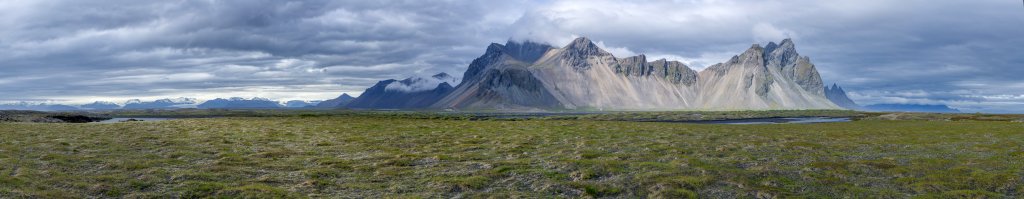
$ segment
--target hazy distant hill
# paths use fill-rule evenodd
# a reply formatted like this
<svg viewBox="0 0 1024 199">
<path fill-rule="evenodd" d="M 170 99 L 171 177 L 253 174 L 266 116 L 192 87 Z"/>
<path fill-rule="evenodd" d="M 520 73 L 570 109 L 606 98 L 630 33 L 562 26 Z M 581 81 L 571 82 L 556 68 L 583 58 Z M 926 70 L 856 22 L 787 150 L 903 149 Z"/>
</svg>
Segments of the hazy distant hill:
<svg viewBox="0 0 1024 199">
<path fill-rule="evenodd" d="M 118 104 L 111 102 L 97 101 L 92 103 L 88 104 L 81 105 L 80 107 L 85 109 L 94 110 L 108 110 L 119 109 L 122 107 Z"/>
<path fill-rule="evenodd" d="M 957 113 L 961 112 L 960 110 L 951 108 L 946 105 L 934 105 L 912 104 L 876 104 L 872 105 L 864 106 L 864 110 L 871 111 L 894 112 L 924 112 L 947 113 Z"/>
<path fill-rule="evenodd" d="M 228 99 L 218 98 L 213 100 L 209 100 L 203 103 L 198 105 L 197 108 L 202 108 L 206 109 L 215 108 L 223 109 L 242 108 L 281 108 L 282 106 L 280 102 L 271 100 L 270 99 L 254 97 L 255 98 L 248 99 L 237 97 L 233 97 Z"/>
<path fill-rule="evenodd" d="M 284 107 L 293 108 L 309 108 L 314 107 L 318 104 L 322 102 L 323 101 L 317 100 L 312 101 L 296 100 L 292 100 L 285 102 Z"/>
<path fill-rule="evenodd" d="M 825 86 L 825 93 L 827 98 L 835 104 L 841 107 L 848 109 L 855 110 L 859 110 L 863 109 L 863 108 L 850 99 L 847 94 L 846 91 L 836 84 L 833 84 L 831 88 Z"/>
<path fill-rule="evenodd" d="M 342 107 L 346 105 L 356 98 L 352 97 L 346 93 L 343 93 L 342 95 L 334 99 L 326 100 L 317 104 L 315 108 L 337 108 Z"/>
<path fill-rule="evenodd" d="M 47 111 L 70 111 L 79 110 L 79 108 L 73 106 L 58 104 L 52 104 L 42 103 L 38 104 L 25 102 L 17 102 L 19 103 L 0 104 L 0 110 L 24 110 Z"/>
</svg>

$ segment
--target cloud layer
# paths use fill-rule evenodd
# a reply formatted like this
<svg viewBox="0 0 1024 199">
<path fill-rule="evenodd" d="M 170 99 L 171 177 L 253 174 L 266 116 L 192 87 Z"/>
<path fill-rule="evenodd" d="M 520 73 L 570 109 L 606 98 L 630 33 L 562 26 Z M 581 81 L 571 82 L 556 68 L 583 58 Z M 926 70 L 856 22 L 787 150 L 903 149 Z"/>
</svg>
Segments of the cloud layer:
<svg viewBox="0 0 1024 199">
<path fill-rule="evenodd" d="M 943 103 L 967 111 L 1004 112 L 1024 112 L 1024 66 L 1024 37 L 1024 6 L 1020 2 L 989 0 L 967 1 L 800 0 L 784 1 L 697 0 L 657 1 L 530 1 L 274 1 L 270 0 L 96 1 L 0 1 L 0 55 L 0 101 L 51 100 L 85 103 L 97 100 L 120 101 L 136 98 L 147 100 L 179 96 L 212 99 L 220 97 L 266 97 L 276 100 L 311 100 L 332 98 L 342 92 L 357 93 L 380 80 L 444 72 L 460 75 L 471 60 L 483 53 L 488 43 L 510 39 L 543 41 L 559 46 L 578 36 L 589 36 L 620 57 L 643 53 L 650 57 L 680 60 L 697 69 L 722 61 L 746 49 L 750 44 L 794 38 L 800 53 L 811 57 L 827 82 L 839 82 L 859 104 L 890 103 Z"/>
</svg>

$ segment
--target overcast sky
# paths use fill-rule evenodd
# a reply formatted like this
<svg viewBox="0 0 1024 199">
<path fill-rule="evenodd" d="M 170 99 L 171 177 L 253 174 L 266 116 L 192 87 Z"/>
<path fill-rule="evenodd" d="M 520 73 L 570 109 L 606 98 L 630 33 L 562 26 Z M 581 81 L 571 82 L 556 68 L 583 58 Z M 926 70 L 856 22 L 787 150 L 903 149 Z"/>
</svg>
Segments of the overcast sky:
<svg viewBox="0 0 1024 199">
<path fill-rule="evenodd" d="M 507 39 L 539 41 L 561 46 L 577 36 L 587 36 L 620 57 L 643 53 L 650 57 L 680 60 L 698 70 L 745 51 L 751 44 L 793 38 L 801 55 L 810 56 L 827 83 L 840 83 L 859 104 L 894 103 L 945 104 L 970 112 L 1024 112 L 1024 2 L 1013 0 L 803 0 L 781 1 L 695 0 L 657 1 L 541 1 L 519 0 L 491 1 L 364 1 L 201 0 L 155 1 L 121 0 L 96 1 L 0 0 L 0 85 L 0 101 L 50 101 L 74 104 L 99 100 L 119 102 L 134 98 L 149 99 L 190 96 L 201 100 L 222 97 L 263 97 L 279 100 L 310 100 L 334 98 L 344 92 L 356 95 L 379 80 L 445 72 L 459 77 L 471 61 L 482 54 L 489 43 L 504 43 Z"/>
</svg>

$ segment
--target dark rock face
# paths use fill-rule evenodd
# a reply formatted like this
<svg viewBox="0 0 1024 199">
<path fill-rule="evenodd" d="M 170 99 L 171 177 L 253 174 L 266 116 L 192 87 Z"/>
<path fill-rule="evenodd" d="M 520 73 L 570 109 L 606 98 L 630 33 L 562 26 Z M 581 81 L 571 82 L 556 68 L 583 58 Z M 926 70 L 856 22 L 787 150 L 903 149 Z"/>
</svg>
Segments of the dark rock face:
<svg viewBox="0 0 1024 199">
<path fill-rule="evenodd" d="M 352 97 L 346 93 L 339 96 L 339 97 L 321 102 L 316 105 L 316 108 L 337 108 L 345 106 L 356 98 Z"/>
<path fill-rule="evenodd" d="M 505 45 L 491 44 L 484 55 L 474 60 L 464 75 L 463 82 L 453 89 L 452 94 L 444 97 L 430 107 L 432 108 L 443 109 L 469 109 L 482 108 L 486 109 L 519 108 L 557 108 L 562 106 L 544 87 L 543 83 L 526 68 L 554 48 L 549 45 L 530 42 L 518 43 L 510 41 Z M 588 41 L 579 43 L 583 46 L 579 53 L 593 53 L 596 46 L 587 47 L 586 45 L 594 45 Z"/>
<path fill-rule="evenodd" d="M 654 70 L 653 75 L 657 75 L 669 80 L 674 83 L 690 86 L 694 85 L 697 81 L 698 75 L 697 71 L 692 70 L 686 65 L 678 61 L 668 61 L 665 59 L 660 59 L 653 62 L 649 62 L 648 65 L 652 66 Z"/>
<path fill-rule="evenodd" d="M 696 83 L 698 73 L 679 61 L 668 61 L 664 59 L 660 59 L 652 62 L 647 62 L 645 54 L 616 60 L 618 65 L 615 68 L 616 73 L 624 75 L 641 77 L 648 76 L 653 76 L 669 80 L 672 83 L 690 86 Z"/>
<path fill-rule="evenodd" d="M 369 88 L 361 95 L 350 102 L 344 107 L 356 109 L 420 109 L 427 108 L 453 91 L 455 89 L 447 82 L 442 82 L 436 85 L 433 89 L 425 90 L 414 90 L 392 89 L 396 87 L 413 87 L 417 84 L 421 84 L 424 80 L 418 80 L 415 78 L 408 78 L 400 81 L 392 79 L 381 81 Z M 442 73 L 431 77 L 432 78 L 451 78 L 446 74 Z M 430 80 L 433 81 L 440 81 L 441 79 Z"/>
<path fill-rule="evenodd" d="M 810 61 L 808 57 L 800 57 L 797 61 L 793 67 L 788 67 L 783 70 L 783 75 L 789 74 L 789 78 L 793 79 L 796 83 L 800 85 L 804 90 L 819 96 L 824 95 L 823 90 L 824 86 L 819 74 L 814 65 Z"/>
<path fill-rule="evenodd" d="M 827 87 L 824 88 L 824 92 L 827 98 L 835 104 L 841 107 L 848 109 L 855 110 L 860 110 L 864 108 L 858 105 L 848 97 L 847 93 L 839 86 L 837 84 L 833 84 L 831 88 Z"/>
<path fill-rule="evenodd" d="M 466 90 L 462 92 L 460 96 L 452 96 L 452 99 L 443 103 L 444 108 L 451 108 L 456 109 L 486 107 L 491 108 L 558 108 L 562 106 L 554 97 L 551 93 L 547 92 L 542 83 L 537 79 L 527 70 L 520 68 L 507 68 L 503 69 L 490 69 L 481 76 L 480 81 L 466 84 L 467 86 Z"/>
<path fill-rule="evenodd" d="M 464 81 L 474 81 L 478 78 L 479 74 L 483 72 L 488 66 L 501 62 L 503 57 L 507 57 L 504 52 L 504 46 L 500 45 L 501 44 L 492 43 L 487 49 L 485 53 L 480 57 L 473 60 L 465 72 L 463 77 Z"/>
<path fill-rule="evenodd" d="M 810 61 L 809 57 L 803 56 L 802 58 L 797 52 L 794 44 L 791 39 L 785 39 L 780 44 L 770 43 L 763 49 L 764 66 L 779 69 L 782 73 L 783 77 L 794 80 L 798 84 L 806 91 L 818 95 L 824 95 L 824 85 L 815 67 Z"/>
<path fill-rule="evenodd" d="M 489 46 L 486 51 L 481 57 L 474 59 L 463 76 L 463 81 L 473 81 L 479 78 L 480 73 L 492 65 L 509 60 L 509 59 L 521 62 L 527 64 L 535 62 L 547 52 L 553 48 L 552 46 L 528 41 L 520 43 L 509 41 L 504 45 L 493 43 Z"/>
<path fill-rule="evenodd" d="M 282 107 L 280 103 L 276 101 L 272 101 L 268 99 L 257 98 L 247 99 L 235 97 L 233 98 L 225 99 L 219 98 L 212 100 L 207 101 L 197 106 L 198 108 L 209 109 L 257 109 L 274 108 L 278 108 Z"/>
<path fill-rule="evenodd" d="M 764 59 L 765 49 L 759 45 L 755 44 L 745 52 L 737 57 L 735 57 L 726 65 L 749 67 L 753 67 L 752 72 L 750 73 L 746 73 L 743 79 L 746 90 L 753 89 L 758 96 L 762 97 L 766 97 L 771 88 L 771 85 L 776 82 L 767 67 L 764 63 L 768 63 Z"/>
<path fill-rule="evenodd" d="M 587 62 L 587 58 L 599 56 L 609 56 L 611 54 L 601 49 L 589 39 L 585 37 L 581 37 L 576 39 L 562 49 L 564 50 L 560 56 L 563 62 L 567 65 L 577 70 L 587 70 L 592 66 Z"/>
<path fill-rule="evenodd" d="M 615 68 L 615 72 L 619 74 L 634 76 L 647 76 L 653 73 L 653 67 L 647 63 L 645 55 L 637 55 L 639 56 L 628 57 L 617 60 L 618 64 Z"/>
<path fill-rule="evenodd" d="M 530 63 L 534 62 L 540 58 L 549 50 L 553 48 L 552 46 L 545 44 L 536 43 L 531 41 L 525 41 L 521 43 L 510 41 L 508 41 L 502 49 L 510 56 L 525 63 Z"/>
</svg>

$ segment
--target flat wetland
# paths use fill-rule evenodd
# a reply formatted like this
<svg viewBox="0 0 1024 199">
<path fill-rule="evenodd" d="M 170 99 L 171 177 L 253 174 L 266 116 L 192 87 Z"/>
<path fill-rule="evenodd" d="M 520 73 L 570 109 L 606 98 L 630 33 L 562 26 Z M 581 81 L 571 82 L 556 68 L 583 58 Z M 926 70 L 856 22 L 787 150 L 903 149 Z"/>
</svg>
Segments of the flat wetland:
<svg viewBox="0 0 1024 199">
<path fill-rule="evenodd" d="M 0 198 L 194 198 L 198 197 L 257 198 L 515 198 L 587 198 L 983 198 L 1024 198 L 1024 117 L 1016 115 L 878 113 L 843 111 L 679 112 L 560 115 L 532 118 L 477 117 L 472 115 L 401 113 L 255 111 L 247 114 L 220 114 L 198 111 L 187 113 L 211 118 L 186 118 L 162 121 L 102 123 L 0 123 Z M 647 121 L 674 121 L 803 116 L 850 117 L 854 121 L 833 123 L 728 125 Z M 172 113 L 117 113 L 109 117 L 166 117 Z"/>
</svg>

